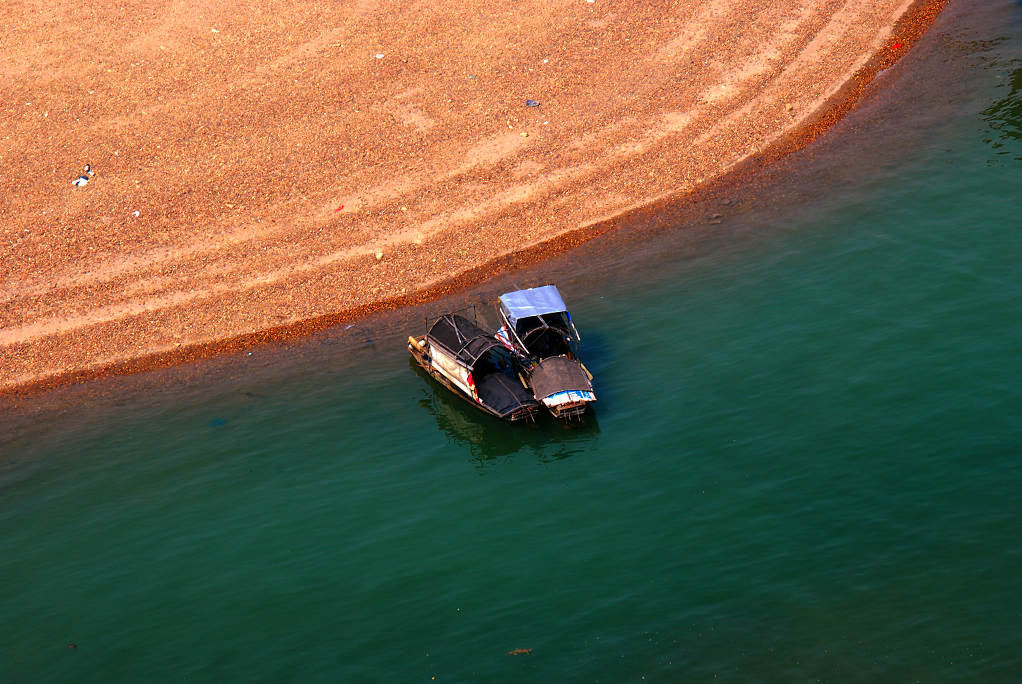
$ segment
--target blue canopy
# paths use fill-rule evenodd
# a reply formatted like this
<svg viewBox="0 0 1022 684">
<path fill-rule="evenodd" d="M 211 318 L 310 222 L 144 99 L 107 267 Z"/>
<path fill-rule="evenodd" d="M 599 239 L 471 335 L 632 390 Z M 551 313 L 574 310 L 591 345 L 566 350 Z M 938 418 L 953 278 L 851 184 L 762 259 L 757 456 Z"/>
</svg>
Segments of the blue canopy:
<svg viewBox="0 0 1022 684">
<path fill-rule="evenodd" d="M 557 288 L 552 284 L 539 287 L 515 291 L 500 295 L 499 299 L 512 325 L 517 326 L 518 319 L 552 313 L 567 312 L 566 307 Z"/>
</svg>

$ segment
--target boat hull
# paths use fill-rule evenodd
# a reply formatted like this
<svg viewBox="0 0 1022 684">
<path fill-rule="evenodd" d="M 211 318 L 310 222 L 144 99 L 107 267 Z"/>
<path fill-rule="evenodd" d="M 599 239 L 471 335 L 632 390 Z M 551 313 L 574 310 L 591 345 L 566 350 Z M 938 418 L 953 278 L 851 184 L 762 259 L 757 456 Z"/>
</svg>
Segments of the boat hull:
<svg viewBox="0 0 1022 684">
<path fill-rule="evenodd" d="M 538 403 L 534 405 L 524 405 L 506 414 L 502 414 L 469 394 L 453 379 L 444 373 L 441 367 L 433 363 L 428 341 L 423 336 L 418 338 L 408 337 L 408 348 L 411 356 L 418 366 L 432 378 L 460 398 L 478 409 L 495 417 L 511 422 L 533 421 L 539 409 Z"/>
</svg>

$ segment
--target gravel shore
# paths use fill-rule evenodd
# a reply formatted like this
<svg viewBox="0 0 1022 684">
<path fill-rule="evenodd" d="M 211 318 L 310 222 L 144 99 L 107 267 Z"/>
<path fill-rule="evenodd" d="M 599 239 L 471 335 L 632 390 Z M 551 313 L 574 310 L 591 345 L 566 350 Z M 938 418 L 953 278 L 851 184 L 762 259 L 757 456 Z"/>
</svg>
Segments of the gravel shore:
<svg viewBox="0 0 1022 684">
<path fill-rule="evenodd" d="M 654 3 L 626 0 L 497 3 L 490 0 L 316 3 L 275 0 L 235 9 L 166 1 L 67 5 L 25 0 L 1 11 L 0 132 L 0 391 L 17 391 L 177 362 L 301 335 L 369 312 L 435 297 L 510 264 L 538 259 L 607 230 L 617 218 L 657 203 L 677 202 L 751 164 L 766 163 L 813 139 L 849 108 L 875 74 L 907 51 L 947 0 L 684 0 Z M 88 162 L 94 175 L 80 188 L 71 184 Z"/>
</svg>

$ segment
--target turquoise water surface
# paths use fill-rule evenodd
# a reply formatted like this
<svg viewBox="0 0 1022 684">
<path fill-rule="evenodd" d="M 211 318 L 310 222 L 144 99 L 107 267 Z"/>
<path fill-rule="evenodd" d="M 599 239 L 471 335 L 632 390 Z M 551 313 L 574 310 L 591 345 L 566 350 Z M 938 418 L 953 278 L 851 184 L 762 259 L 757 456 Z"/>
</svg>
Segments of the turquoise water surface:
<svg viewBox="0 0 1022 684">
<path fill-rule="evenodd" d="M 725 214 L 719 226 L 701 219 L 628 237 L 613 236 L 532 270 L 509 274 L 459 297 L 333 331 L 303 344 L 53 392 L 0 418 L 0 682 L 225 681 L 364 682 L 732 681 L 1007 682 L 1022 681 L 1022 447 L 1022 217 L 1022 5 L 1005 1 L 955 0 L 912 53 L 879 78 L 875 92 L 832 133 L 712 212 Z M 411 367 L 403 340 L 437 312 L 472 305 L 492 324 L 495 293 L 557 281 L 577 321 L 601 401 L 584 427 L 569 430 L 547 420 L 532 428 L 506 426 L 460 403 Z"/>
</svg>

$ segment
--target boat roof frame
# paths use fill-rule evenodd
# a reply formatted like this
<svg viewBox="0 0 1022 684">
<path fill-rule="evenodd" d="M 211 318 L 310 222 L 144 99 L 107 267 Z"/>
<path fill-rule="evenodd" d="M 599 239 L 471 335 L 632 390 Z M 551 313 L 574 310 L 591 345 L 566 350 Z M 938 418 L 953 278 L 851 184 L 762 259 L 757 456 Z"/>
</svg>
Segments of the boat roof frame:
<svg viewBox="0 0 1022 684">
<path fill-rule="evenodd" d="M 436 345 L 450 354 L 460 363 L 464 364 L 467 368 L 472 369 L 480 359 L 493 349 L 497 347 L 502 353 L 507 353 L 507 348 L 498 341 L 492 334 L 487 332 L 475 323 L 462 316 L 452 313 L 439 317 L 430 328 L 427 334 L 431 345 Z M 453 336 L 448 339 L 448 335 L 438 335 L 434 331 L 441 332 L 440 326 L 446 326 L 447 330 L 442 332 L 454 332 Z"/>
<path fill-rule="evenodd" d="M 547 314 L 564 313 L 576 341 L 580 342 L 581 338 L 559 291 L 555 285 L 550 284 L 531 288 L 522 289 L 506 293 L 499 296 L 500 310 L 508 323 L 509 332 L 517 341 L 523 349 L 527 348 L 518 333 L 518 322 L 523 319 L 533 317 L 539 317 Z"/>
</svg>

